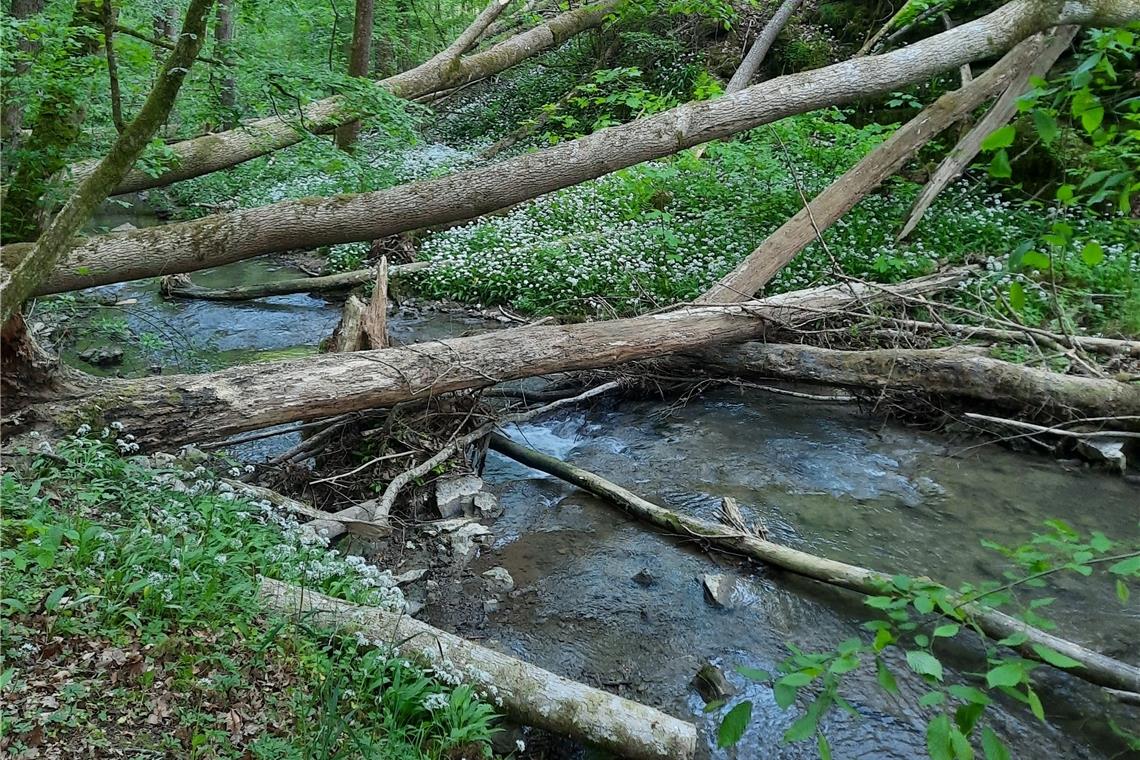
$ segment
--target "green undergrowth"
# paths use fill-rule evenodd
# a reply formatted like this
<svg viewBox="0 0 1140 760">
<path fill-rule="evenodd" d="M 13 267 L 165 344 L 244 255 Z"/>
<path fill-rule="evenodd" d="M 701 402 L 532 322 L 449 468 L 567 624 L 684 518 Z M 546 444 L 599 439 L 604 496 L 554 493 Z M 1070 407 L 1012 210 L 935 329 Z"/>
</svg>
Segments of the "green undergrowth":
<svg viewBox="0 0 1140 760">
<path fill-rule="evenodd" d="M 402 657 L 389 643 L 285 621 L 266 613 L 258 600 L 258 575 L 281 579 L 361 603 L 402 610 L 403 598 L 388 572 L 304 538 L 296 522 L 264 501 L 250 501 L 198 465 L 169 457 L 127 457 L 136 446 L 127 434 L 105 429 L 102 435 L 74 436 L 51 447 L 43 442 L 22 464 L 3 473 L 2 628 L 3 750 L 8 757 L 34 757 L 61 751 L 67 756 L 96 756 L 129 748 L 141 754 L 212 758 L 475 758 L 488 756 L 493 710 L 451 674 L 432 672 Z"/>
</svg>

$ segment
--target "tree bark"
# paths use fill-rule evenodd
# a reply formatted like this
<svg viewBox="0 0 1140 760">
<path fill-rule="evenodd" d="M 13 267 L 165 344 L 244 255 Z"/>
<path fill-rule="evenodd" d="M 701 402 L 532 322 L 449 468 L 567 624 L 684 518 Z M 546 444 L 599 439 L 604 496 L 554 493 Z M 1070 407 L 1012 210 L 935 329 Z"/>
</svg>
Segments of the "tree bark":
<svg viewBox="0 0 1140 760">
<path fill-rule="evenodd" d="M 309 103 L 300 117 L 304 128 L 274 116 L 250 122 L 235 130 L 200 137 L 169 146 L 176 156 L 173 167 L 156 178 L 139 171 L 132 172 L 115 190 L 119 194 L 157 187 L 227 168 L 300 142 L 306 132 L 325 133 L 361 114 L 339 96 Z M 459 58 L 454 44 L 424 64 L 378 82 L 396 96 L 411 100 L 433 92 L 473 82 L 503 71 L 533 56 L 554 48 L 574 35 L 600 26 L 622 0 L 602 0 L 598 3 L 564 13 L 534 28 L 506 40 L 485 51 Z M 491 0 L 490 5 L 456 42 L 472 45 L 475 28 L 481 33 L 503 6 L 496 0 Z M 80 180 L 91 168 L 90 162 L 72 166 L 72 176 Z"/>
<path fill-rule="evenodd" d="M 369 73 L 372 35 L 374 24 L 374 0 L 356 0 L 355 6 L 354 25 L 348 68 L 348 75 L 356 77 L 367 77 Z M 335 134 L 336 144 L 341 150 L 350 151 L 357 138 L 361 125 L 359 120 L 353 120 L 339 126 Z"/>
<path fill-rule="evenodd" d="M 725 92 L 730 94 L 746 88 L 754 78 L 776 38 L 803 0 L 783 0 L 773 16 L 761 31 L 727 85 Z"/>
<path fill-rule="evenodd" d="M 215 49 L 225 68 L 222 77 L 218 98 L 218 106 L 223 114 L 222 125 L 224 129 L 232 129 L 238 122 L 236 77 L 234 72 L 235 62 L 233 51 L 235 27 L 234 10 L 234 0 L 218 0 L 215 28 Z"/>
<path fill-rule="evenodd" d="M 748 557 L 822 582 L 868 595 L 880 595 L 893 584 L 888 574 L 820 557 L 765 540 L 741 531 L 668 510 L 641 498 L 628 490 L 593 473 L 528 448 L 494 433 L 490 443 L 491 448 L 526 465 L 560 478 L 673 535 L 696 538 L 721 550 Z M 1036 628 L 997 610 L 952 594 L 951 604 L 959 604 L 963 619 L 973 621 L 991 640 L 1000 641 L 1016 633 L 1024 634 L 1027 641 L 1016 649 L 1025 656 L 1041 662 L 1041 657 L 1032 647 L 1036 644 L 1066 655 L 1081 663 L 1082 667 L 1064 671 L 1071 675 L 1101 686 L 1140 693 L 1140 668 L 1106 656 Z"/>
<path fill-rule="evenodd" d="M 1016 364 L 953 349 L 887 349 L 844 351 L 801 345 L 747 343 L 714 351 L 699 351 L 688 357 L 705 370 L 745 377 L 782 378 L 848 387 L 931 394 L 949 398 L 980 400 L 1008 409 L 1021 410 L 1041 419 L 1070 419 L 1084 417 L 1134 417 L 1140 415 L 1140 383 L 1067 375 Z"/>
<path fill-rule="evenodd" d="M 1046 45 L 1046 34 L 1037 34 L 1019 43 L 996 64 L 964 88 L 945 94 L 896 131 L 764 240 L 758 248 L 697 300 L 702 303 L 727 303 L 749 299 L 809 244 L 819 239 L 824 231 L 851 209 L 866 195 L 895 173 L 928 142 L 1005 86 L 1038 56 Z"/>
<path fill-rule="evenodd" d="M 985 138 L 1016 115 L 1018 99 L 1028 90 L 1031 78 L 1045 76 L 1056 61 L 1070 45 L 1079 28 L 1075 26 L 1058 27 L 1049 44 L 1019 72 L 986 114 L 954 147 L 937 168 L 919 194 L 902 229 L 895 240 L 903 240 L 914 230 L 931 204 L 946 186 L 961 174 L 977 155 Z"/>
<path fill-rule="evenodd" d="M 258 284 L 216 289 L 180 283 L 176 278 L 162 282 L 161 289 L 164 296 L 180 298 L 225 301 L 249 300 L 266 297 L 299 293 L 331 291 L 349 289 L 373 281 L 376 276 L 376 270 L 371 268 L 318 277 L 308 277 Z M 389 277 L 394 279 L 430 267 L 429 262 L 414 262 L 409 264 L 391 266 L 388 271 Z"/>
<path fill-rule="evenodd" d="M 435 667 L 442 667 L 476 687 L 495 695 L 512 720 L 583 741 L 627 758 L 646 760 L 691 758 L 696 751 L 696 727 L 657 710 L 562 677 L 525 662 L 468 641 L 403 614 L 358 605 L 270 579 L 261 580 L 261 597 L 271 610 L 324 626 L 361 631 L 373 640 L 398 642 L 401 653 L 416 654 Z"/>
<path fill-rule="evenodd" d="M 388 270 L 387 257 L 382 256 L 376 268 L 376 278 L 372 295 L 362 318 L 362 329 L 369 347 L 373 349 L 380 349 L 387 348 L 389 344 L 387 329 L 387 295 L 389 274 Z"/>
<path fill-rule="evenodd" d="M 93 381 L 65 398 L 29 407 L 28 418 L 72 430 L 84 421 L 104 425 L 117 420 L 147 448 L 213 440 L 282 423 L 330 417 L 347 412 L 385 407 L 439 393 L 487 387 L 512 379 L 582 369 L 591 369 L 688 350 L 711 343 L 742 341 L 763 336 L 767 326 L 796 327 L 856 303 L 867 304 L 951 287 L 963 277 L 961 270 L 892 286 L 834 285 L 742 305 L 683 307 L 675 311 L 613 321 L 559 326 L 529 326 L 412 346 L 253 364 L 202 375 L 175 375 L 126 380 Z"/>
<path fill-rule="evenodd" d="M 282 202 L 261 208 L 211 216 L 195 221 L 97 237 L 80 242 L 41 293 L 57 292 L 166 273 L 192 271 L 275 251 L 375 239 L 404 231 L 485 213 L 645 161 L 795 114 L 884 92 L 1009 48 L 1038 28 L 1061 20 L 1102 23 L 1120 17 L 1110 1 L 1090 7 L 1068 2 L 1060 13 L 1043 13 L 1038 0 L 1015 0 L 984 17 L 890 54 L 853 60 L 812 71 L 776 78 L 724 97 L 688 105 L 484 168 L 372 193 Z M 5 261 L 20 257 L 20 248 L 3 251 Z M 1140 2 L 1124 7 L 1140 19 Z"/>
<path fill-rule="evenodd" d="M 363 331 L 363 319 L 366 305 L 362 299 L 355 295 L 351 295 L 346 300 L 342 309 L 341 319 L 334 331 L 331 344 L 328 350 L 333 353 L 341 354 L 359 351 L 365 348 L 365 337 Z"/>
<path fill-rule="evenodd" d="M 7 150 L 14 150 L 20 142 L 20 134 L 23 123 L 23 104 L 10 97 L 6 91 L 3 98 L 2 114 L 0 114 L 0 136 Z M 39 48 L 39 43 L 22 34 L 16 40 L 17 57 L 12 67 L 11 78 L 17 78 L 25 74 L 30 66 L 30 58 Z M 13 0 L 10 9 L 11 18 L 20 21 L 29 19 L 43 11 L 44 0 Z"/>
<path fill-rule="evenodd" d="M 176 49 L 169 57 L 139 114 L 116 140 L 95 171 L 82 182 L 34 245 L 32 250 L 15 268 L 0 274 L 9 276 L 0 281 L 0 321 L 6 322 L 36 290 L 38 283 L 48 275 L 68 249 L 76 233 L 87 221 L 96 207 L 103 201 L 128 171 L 172 109 L 179 90 L 204 40 L 205 18 L 214 0 L 191 0 Z"/>
</svg>

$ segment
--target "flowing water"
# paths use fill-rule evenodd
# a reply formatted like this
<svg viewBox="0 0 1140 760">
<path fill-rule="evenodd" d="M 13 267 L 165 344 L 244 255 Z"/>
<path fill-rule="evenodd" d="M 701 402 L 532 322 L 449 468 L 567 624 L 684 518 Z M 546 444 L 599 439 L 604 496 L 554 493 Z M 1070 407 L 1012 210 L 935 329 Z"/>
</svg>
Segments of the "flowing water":
<svg viewBox="0 0 1140 760">
<path fill-rule="evenodd" d="M 646 401 L 576 413 L 507 431 L 521 441 L 597 472 L 674 509 L 713 519 L 722 496 L 735 497 L 748 518 L 763 520 L 772 538 L 818 554 L 894 573 L 929 576 L 950 584 L 1001 577 L 1005 564 L 981 539 L 1021 544 L 1049 518 L 1062 518 L 1084 533 L 1097 530 L 1118 539 L 1136 539 L 1140 517 L 1140 491 L 1118 478 L 1090 471 L 1067 472 L 1052 461 L 880 424 L 852 408 L 753 392 L 721 391 L 700 396 L 677 408 Z M 732 667 L 746 665 L 773 671 L 792 643 L 806 650 L 825 650 L 861 632 L 870 612 L 855 595 L 716 555 L 631 521 L 604 504 L 558 481 L 492 455 L 485 476 L 500 492 L 506 513 L 492 525 L 496 541 L 473 565 L 477 572 L 500 564 L 512 574 L 519 589 L 488 616 L 444 606 L 425 609 L 425 618 L 564 675 L 608 688 L 699 723 L 706 757 L 816 757 L 814 743 L 783 746 L 778 739 L 796 715 L 775 705 L 769 688 L 739 678 Z M 123 341 L 125 364 L 107 371 L 130 375 L 223 367 L 255 360 L 312 353 L 338 322 L 339 302 L 303 293 L 242 303 L 161 300 L 153 280 L 95 289 L 94 295 L 106 304 L 83 314 L 82 320 L 122 319 L 136 337 Z M 1121 756 L 1106 727 L 1108 718 L 1127 726 L 1137 713 L 1110 704 L 1101 692 L 1043 667 L 1038 682 L 1050 719 L 1043 725 L 1016 702 L 998 704 L 991 722 L 1020 758 L 1091 758 Z M 925 688 L 896 657 L 889 662 L 899 679 L 901 695 L 886 695 L 863 669 L 852 674 L 843 692 L 858 714 L 831 713 L 824 726 L 837 758 L 908 758 L 925 756 L 924 713 L 914 705 Z M 1139 660 L 1140 606 L 1120 604 L 1106 581 L 1056 578 L 1050 612 L 1062 635 L 1132 662 Z M 705 659 L 722 666 L 741 696 L 754 701 L 753 721 L 738 748 L 725 752 L 714 749 L 718 713 L 706 714 L 689 681 Z M 470 318 L 404 309 L 389 322 L 399 342 L 436 339 L 490 327 Z M 227 286 L 298 276 L 296 270 L 270 260 L 252 260 L 193 275 L 198 285 Z M 715 609 L 706 600 L 698 577 L 712 571 L 738 578 L 734 609 Z M 940 648 L 956 682 L 983 667 L 976 647 L 959 643 Z M 241 452 L 246 457 L 261 458 L 293 443 L 285 435 Z M 68 352 L 68 358 L 102 340 L 89 338 Z M 476 574 L 471 605 L 482 603 Z"/>
</svg>

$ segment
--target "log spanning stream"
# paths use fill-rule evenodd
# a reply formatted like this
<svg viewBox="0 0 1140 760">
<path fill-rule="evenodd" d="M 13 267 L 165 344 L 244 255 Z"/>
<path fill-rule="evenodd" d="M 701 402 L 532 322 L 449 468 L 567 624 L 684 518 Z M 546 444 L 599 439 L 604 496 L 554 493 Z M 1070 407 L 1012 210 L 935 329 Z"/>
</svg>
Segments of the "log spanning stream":
<svg viewBox="0 0 1140 760">
<path fill-rule="evenodd" d="M 721 497 L 737 499 L 748 519 L 763 519 L 773 540 L 835 559 L 891 572 L 930 576 L 951 584 L 1000 577 L 1007 565 L 980 540 L 1021 544 L 1049 518 L 1060 517 L 1085 534 L 1096 529 L 1118 540 L 1136 536 L 1140 514 L 1138 490 L 1117 477 L 1089 471 L 1068 472 L 1053 461 L 948 439 L 878 422 L 851 406 L 724 389 L 706 393 L 673 410 L 651 401 L 613 403 L 504 431 L 524 443 L 606 476 L 664 506 L 715 521 Z M 774 671 L 790 642 L 808 651 L 826 650 L 859 633 L 872 612 L 855 597 L 806 580 L 710 555 L 646 528 L 563 483 L 491 453 L 485 477 L 500 495 L 505 514 L 489 524 L 494 538 L 466 572 L 440 582 L 446 592 L 420 616 L 429 622 L 563 675 L 655 706 L 702 727 L 700 757 L 814 758 L 814 743 L 782 745 L 778 739 L 797 715 L 777 707 L 768 687 L 749 683 L 731 670 L 740 664 Z M 337 323 L 340 304 L 300 293 L 248 302 L 161 301 L 153 281 L 96 289 L 100 299 L 127 303 L 86 313 L 78 322 L 118 316 L 133 329 L 165 338 L 161 346 L 123 340 L 124 364 L 110 370 L 142 376 L 153 363 L 184 371 L 312 352 Z M 1050 723 L 1038 723 L 1024 706 L 1011 701 L 993 706 L 991 723 L 1019 757 L 1108 758 L 1119 751 L 1107 719 L 1129 725 L 1129 708 L 1109 703 L 1102 691 L 1045 667 L 1036 672 Z M 836 758 L 909 758 L 925 756 L 925 719 L 916 701 L 926 690 L 897 657 L 892 663 L 902 695 L 888 696 L 864 670 L 851 674 L 844 693 L 860 716 L 834 711 L 824 724 Z M 1107 654 L 1135 663 L 1140 599 L 1121 606 L 1107 580 L 1054 579 L 1056 604 L 1048 609 L 1059 634 Z M 721 666 L 741 696 L 754 701 L 753 720 L 741 745 L 729 754 L 714 748 L 719 713 L 707 715 L 689 681 L 705 659 Z M 492 327 L 486 322 L 441 314 L 403 312 L 388 323 L 398 342 L 436 339 Z M 196 284 L 229 286 L 295 276 L 297 272 L 263 259 L 194 275 Z M 500 565 L 512 575 L 517 589 L 486 614 L 481 572 Z M 735 580 L 732 608 L 715 607 L 705 597 L 699 576 L 721 573 Z M 954 682 L 982 666 L 967 643 L 940 648 Z M 293 443 L 278 436 L 235 453 L 258 460 Z M 75 364 L 77 351 L 113 342 L 98 336 L 79 344 L 66 358 Z M 580 748 L 552 749 L 549 757 L 580 757 Z"/>
</svg>

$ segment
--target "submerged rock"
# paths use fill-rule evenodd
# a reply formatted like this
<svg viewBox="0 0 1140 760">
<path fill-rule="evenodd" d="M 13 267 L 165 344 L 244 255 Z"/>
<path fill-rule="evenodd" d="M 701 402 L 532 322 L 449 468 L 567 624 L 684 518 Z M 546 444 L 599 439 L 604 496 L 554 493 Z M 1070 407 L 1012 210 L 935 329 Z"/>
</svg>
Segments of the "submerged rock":
<svg viewBox="0 0 1140 760">
<path fill-rule="evenodd" d="M 500 566 L 486 571 L 482 574 L 486 580 L 488 589 L 497 593 L 508 593 L 516 587 L 513 579 L 509 572 L 504 568 Z"/>
<path fill-rule="evenodd" d="M 694 688 L 706 703 L 727 699 L 737 691 L 728 681 L 721 670 L 710 662 L 706 660 L 695 675 L 691 683 Z"/>
<path fill-rule="evenodd" d="M 437 508 L 444 519 L 454 518 L 464 514 L 473 514 L 475 506 L 474 502 L 476 495 L 482 491 L 485 485 L 482 479 L 473 475 L 462 475 L 455 477 L 440 478 L 436 483 L 436 496 Z"/>
<path fill-rule="evenodd" d="M 655 584 L 657 579 L 647 568 L 642 568 L 639 572 L 632 576 L 632 580 L 639 585 L 643 587 L 649 587 Z"/>
<path fill-rule="evenodd" d="M 701 578 L 705 593 L 706 600 L 715 606 L 725 609 L 732 609 L 735 605 L 733 598 L 736 585 L 735 578 L 722 574 L 703 574 Z"/>
<path fill-rule="evenodd" d="M 1077 452 L 1088 461 L 1105 464 L 1110 470 L 1123 474 L 1126 470 L 1127 460 L 1124 450 L 1125 441 L 1121 439 L 1103 438 L 1090 438 L 1080 440 L 1077 445 Z"/>
<path fill-rule="evenodd" d="M 83 361 L 94 366 L 103 367 L 116 366 L 122 363 L 124 357 L 124 353 L 123 349 L 116 347 L 95 347 L 84 350 L 78 354 L 78 358 Z"/>
</svg>

